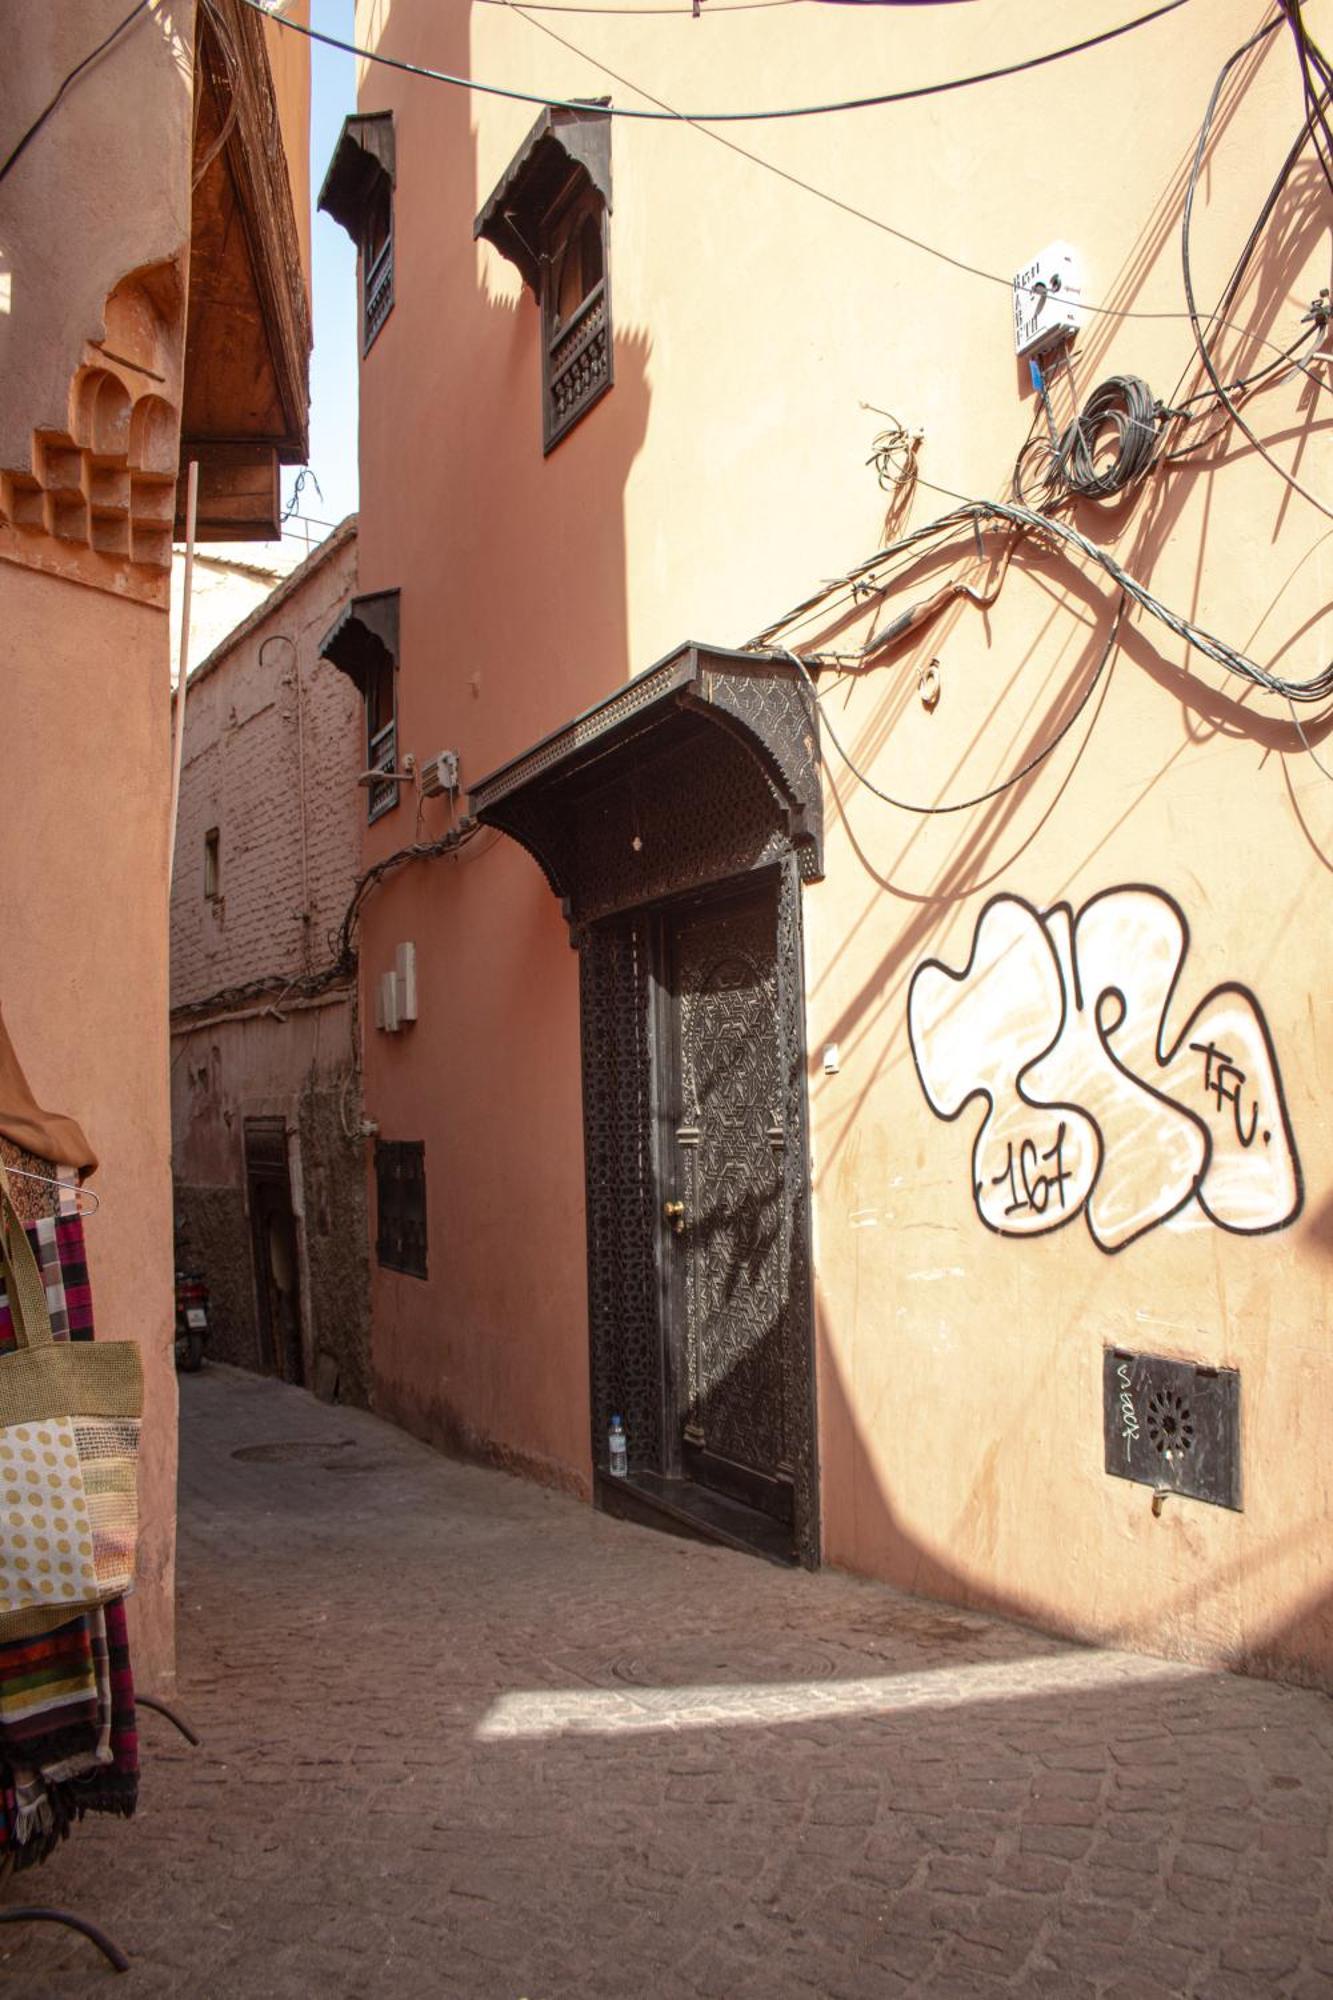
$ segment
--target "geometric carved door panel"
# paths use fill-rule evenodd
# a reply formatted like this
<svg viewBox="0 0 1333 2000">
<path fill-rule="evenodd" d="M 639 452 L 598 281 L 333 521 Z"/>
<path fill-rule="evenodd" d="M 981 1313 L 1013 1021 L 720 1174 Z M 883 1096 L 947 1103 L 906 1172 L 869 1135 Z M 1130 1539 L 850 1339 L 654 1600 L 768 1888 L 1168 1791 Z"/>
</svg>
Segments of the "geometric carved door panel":
<svg viewBox="0 0 1333 2000">
<path fill-rule="evenodd" d="M 679 912 L 668 921 L 668 962 L 674 1062 L 667 1083 L 668 1172 L 674 1171 L 679 1212 L 665 1241 L 673 1272 L 677 1408 L 683 1471 L 790 1522 L 792 1494 L 787 1395 L 789 1320 L 784 1225 L 784 1087 L 779 1006 L 776 882 L 769 875 L 756 893 Z"/>
</svg>

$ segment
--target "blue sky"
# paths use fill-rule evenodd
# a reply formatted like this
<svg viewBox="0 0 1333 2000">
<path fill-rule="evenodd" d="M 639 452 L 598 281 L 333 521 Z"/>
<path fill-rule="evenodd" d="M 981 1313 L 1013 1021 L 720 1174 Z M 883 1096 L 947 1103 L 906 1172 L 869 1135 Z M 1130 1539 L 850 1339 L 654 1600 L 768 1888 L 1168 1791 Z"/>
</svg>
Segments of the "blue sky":
<svg viewBox="0 0 1333 2000">
<path fill-rule="evenodd" d="M 314 346 L 311 362 L 310 466 L 323 494 L 322 500 L 308 479 L 298 502 L 298 512 L 335 524 L 358 506 L 357 405 L 358 384 L 356 254 L 350 239 L 329 217 L 316 213 L 312 217 L 313 312 Z M 311 180 L 313 205 L 330 161 L 343 118 L 355 108 L 355 62 L 351 56 L 312 42 Z M 311 24 L 346 41 L 353 39 L 353 0 L 314 0 Z M 283 480 L 284 501 L 289 501 L 299 468 L 286 468 Z"/>
</svg>

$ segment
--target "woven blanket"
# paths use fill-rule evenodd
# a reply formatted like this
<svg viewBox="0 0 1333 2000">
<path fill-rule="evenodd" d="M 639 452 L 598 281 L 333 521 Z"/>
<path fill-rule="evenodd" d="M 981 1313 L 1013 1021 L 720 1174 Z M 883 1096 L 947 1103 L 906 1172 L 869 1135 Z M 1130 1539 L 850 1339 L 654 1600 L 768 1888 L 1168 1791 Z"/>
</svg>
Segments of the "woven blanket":
<svg viewBox="0 0 1333 2000">
<path fill-rule="evenodd" d="M 124 1602 L 119 1599 L 41 1636 L 0 1645 L 0 1856 L 10 1853 L 17 1868 L 42 1860 L 85 1812 L 133 1813 L 137 1795 L 138 1755 L 133 1683 Z M 82 1225 L 79 1215 L 43 1216 L 25 1226 L 44 1277 L 55 1339 L 91 1339 L 94 1329 Z M 8 1307 L 0 1281 L 0 1358 L 15 1345 Z"/>
</svg>

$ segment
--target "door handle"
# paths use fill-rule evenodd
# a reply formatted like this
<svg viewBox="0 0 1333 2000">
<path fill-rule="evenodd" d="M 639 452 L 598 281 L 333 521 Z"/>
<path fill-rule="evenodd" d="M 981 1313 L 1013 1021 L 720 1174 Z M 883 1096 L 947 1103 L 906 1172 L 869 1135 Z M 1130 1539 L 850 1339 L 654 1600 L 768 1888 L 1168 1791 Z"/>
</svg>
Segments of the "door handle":
<svg viewBox="0 0 1333 2000">
<path fill-rule="evenodd" d="M 673 1232 L 678 1235 L 683 1234 L 685 1227 L 685 1206 L 683 1201 L 677 1200 L 669 1200 L 664 1203 L 664 1215 L 671 1225 Z"/>
</svg>

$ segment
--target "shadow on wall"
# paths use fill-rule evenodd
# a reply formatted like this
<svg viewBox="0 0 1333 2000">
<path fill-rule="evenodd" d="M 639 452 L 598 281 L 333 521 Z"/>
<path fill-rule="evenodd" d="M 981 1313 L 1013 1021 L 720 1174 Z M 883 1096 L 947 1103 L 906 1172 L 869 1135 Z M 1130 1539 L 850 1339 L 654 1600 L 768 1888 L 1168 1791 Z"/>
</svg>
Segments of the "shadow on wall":
<svg viewBox="0 0 1333 2000">
<path fill-rule="evenodd" d="M 362 370 L 361 589 L 402 584 L 404 628 L 399 744 L 418 753 L 459 739 L 469 784 L 612 692 L 638 664 L 629 658 L 624 490 L 648 426 L 650 338 L 621 320 L 614 325 L 614 384 L 545 457 L 542 449 L 543 335 L 541 310 L 512 268 L 473 243 L 473 220 L 538 111 L 513 106 L 513 141 L 483 178 L 466 101 L 377 69 L 363 83 L 362 109 L 392 108 L 397 123 L 396 302 Z M 557 902 L 527 857 L 480 842 L 455 866 L 402 870 L 365 903 L 362 964 L 390 963 L 392 938 L 415 937 L 434 1050 L 504 1050 L 504 1060 L 453 1061 L 439 1054 L 448 1090 L 423 1089 L 423 1025 L 395 1044 L 367 1030 L 367 1108 L 386 1136 L 423 1139 L 428 1163 L 429 1282 L 372 1267 L 374 1407 L 426 1441 L 586 1492 L 589 1473 L 587 1316 L 581 1174 L 569 1148 L 581 1130 L 576 958 Z M 468 69 L 468 10 L 444 9 L 431 21 L 431 62 L 462 73 Z M 419 60 L 420 11 L 384 9 L 382 51 L 398 59 Z M 412 834 L 387 815 L 371 837 L 396 847 Z M 531 1254 L 514 1254 L 514 1217 L 530 1218 Z M 542 1327 L 540 1354 L 525 1348 L 514 1329 Z M 515 1107 L 522 1107 L 522 1142 L 498 1145 L 488 1135 L 515 1134 Z M 428 443 L 403 473 L 404 439 Z M 553 1058 L 553 1024 L 569 1022 L 569 1039 Z M 467 936 L 467 978 L 458 977 L 457 937 Z M 611 217 L 611 286 L 614 311 L 616 223 Z M 447 1312 L 435 1274 L 447 1273 Z"/>
</svg>

